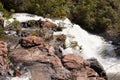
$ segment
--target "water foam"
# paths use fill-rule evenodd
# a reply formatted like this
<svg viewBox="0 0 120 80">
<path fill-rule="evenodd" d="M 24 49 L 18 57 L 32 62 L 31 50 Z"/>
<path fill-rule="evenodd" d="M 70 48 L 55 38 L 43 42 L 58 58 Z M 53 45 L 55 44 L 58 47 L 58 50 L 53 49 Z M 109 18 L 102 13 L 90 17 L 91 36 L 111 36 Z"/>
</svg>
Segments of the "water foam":
<svg viewBox="0 0 120 80">
<path fill-rule="evenodd" d="M 67 53 L 78 53 L 83 56 L 83 57 L 88 59 L 89 58 L 93 58 L 91 57 L 97 58 L 100 63 L 102 64 L 105 69 L 107 73 L 116 73 L 120 72 L 120 68 L 119 70 L 120 65 L 119 61 L 115 58 L 114 47 L 114 46 L 105 41 L 104 38 L 100 37 L 101 36 L 94 35 L 89 33 L 83 29 L 78 25 L 74 24 L 71 23 L 69 19 L 66 18 L 64 21 L 57 21 L 57 20 L 55 21 L 63 24 L 65 24 L 61 26 L 64 27 L 62 26 L 66 27 L 61 31 L 63 32 L 55 32 L 54 35 L 63 34 L 65 34 L 67 36 L 66 43 L 67 49 L 64 50 L 65 55 Z M 76 41 L 78 45 L 76 45 L 81 47 L 81 48 L 79 49 L 79 48 L 72 48 L 71 46 L 71 42 L 73 42 Z M 83 48 L 82 49 L 81 51 L 80 49 Z M 57 22 L 56 24 L 58 24 Z"/>
</svg>

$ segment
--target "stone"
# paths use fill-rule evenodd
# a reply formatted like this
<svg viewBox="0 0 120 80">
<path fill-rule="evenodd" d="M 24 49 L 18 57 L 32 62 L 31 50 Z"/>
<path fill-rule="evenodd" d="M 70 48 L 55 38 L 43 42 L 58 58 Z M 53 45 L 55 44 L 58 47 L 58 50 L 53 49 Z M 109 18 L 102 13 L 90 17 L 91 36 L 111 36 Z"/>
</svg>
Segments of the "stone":
<svg viewBox="0 0 120 80">
<path fill-rule="evenodd" d="M 52 39 L 53 39 L 53 30 L 47 28 L 43 28 L 39 30 L 39 36 L 43 38 L 44 40 L 48 41 Z"/>
<path fill-rule="evenodd" d="M 98 59 L 92 58 L 87 60 L 90 62 L 90 68 L 94 69 L 99 75 L 99 76 L 104 78 L 106 80 L 108 79 L 105 71 L 103 67 L 97 60 Z"/>
<path fill-rule="evenodd" d="M 50 41 L 50 44 L 53 46 L 55 50 L 55 54 L 60 58 L 62 58 L 63 55 L 61 50 L 60 47 L 65 48 L 65 44 L 66 36 L 62 34 L 61 35 L 57 35 L 53 37 L 54 39 Z"/>
<path fill-rule="evenodd" d="M 20 39 L 19 43 L 22 47 L 27 48 L 28 48 L 40 45 L 43 43 L 43 39 L 39 37 L 33 36 L 28 36 L 26 37 L 22 37 L 24 38 Z"/>
<path fill-rule="evenodd" d="M 7 50 L 7 45 L 4 41 L 0 41 L 0 55 L 3 55 L 7 53 L 8 49 Z"/>
<path fill-rule="evenodd" d="M 85 64 L 83 63 L 84 61 L 82 57 L 78 55 L 70 54 L 66 55 L 65 55 L 62 60 L 63 63 L 66 68 L 71 69 L 81 68 L 85 66 L 82 66 Z"/>
<path fill-rule="evenodd" d="M 51 28 L 55 28 L 57 25 L 47 20 L 48 21 L 41 21 L 41 26 L 44 27 Z"/>
<path fill-rule="evenodd" d="M 9 67 L 7 57 L 8 57 L 7 54 L 8 51 L 6 42 L 2 41 L 0 41 L 0 76 L 4 76 L 3 77 L 7 75 L 7 72 Z M 0 79 L 1 79 L 1 78 L 0 77 Z"/>
<path fill-rule="evenodd" d="M 115 51 L 117 57 L 120 58 L 120 46 L 116 48 Z"/>
<path fill-rule="evenodd" d="M 90 77 L 97 77 L 98 75 L 94 70 L 88 67 L 86 69 L 87 73 L 87 76 Z"/>
<path fill-rule="evenodd" d="M 84 72 L 79 71 L 81 70 L 73 70 L 72 72 L 71 70 L 72 76 L 72 80 L 88 80 L 88 79 L 85 69 Z"/>
<path fill-rule="evenodd" d="M 57 47 L 62 46 L 63 46 L 63 42 L 64 42 L 66 37 L 63 35 L 58 36 L 60 37 L 54 37 L 54 40 L 49 42 L 45 42 L 45 40 L 40 37 L 33 36 L 23 37 L 23 41 L 20 42 L 21 47 L 16 48 L 12 51 L 10 52 L 9 56 L 11 59 L 12 64 L 13 62 L 13 67 L 12 67 L 14 71 L 15 76 L 20 76 L 26 72 L 26 71 L 30 71 L 31 75 L 31 79 L 34 80 L 104 80 L 104 78 L 98 74 L 98 72 L 94 70 L 91 66 L 92 62 L 91 64 L 90 60 L 84 60 L 80 55 L 72 53 L 70 54 L 62 55 L 62 52 L 58 52 L 59 54 L 56 54 L 56 50 L 54 49 L 60 49 Z M 61 57 L 57 56 L 59 55 L 60 53 Z M 23 44 L 25 45 L 22 45 Z"/>
</svg>

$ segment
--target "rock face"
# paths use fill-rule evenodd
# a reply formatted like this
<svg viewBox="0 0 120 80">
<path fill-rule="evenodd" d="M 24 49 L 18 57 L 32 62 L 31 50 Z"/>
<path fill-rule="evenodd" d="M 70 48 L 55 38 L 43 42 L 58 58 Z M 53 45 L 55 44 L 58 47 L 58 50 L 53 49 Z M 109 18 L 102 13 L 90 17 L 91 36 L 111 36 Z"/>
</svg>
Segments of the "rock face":
<svg viewBox="0 0 120 80">
<path fill-rule="evenodd" d="M 98 59 L 92 58 L 87 60 L 90 62 L 90 68 L 94 69 L 100 76 L 107 80 L 108 80 L 106 73 L 104 69 L 101 64 L 96 60 Z"/>
<path fill-rule="evenodd" d="M 11 59 L 14 63 L 18 63 L 18 62 L 23 64 L 23 66 L 30 70 L 33 77 L 32 76 L 32 80 L 58 80 L 56 79 L 61 80 L 66 80 L 70 78 L 70 71 L 64 68 L 62 64 L 60 59 L 54 54 L 55 51 L 53 47 L 43 41 L 41 41 L 41 38 L 36 37 L 38 38 L 37 40 L 36 45 L 37 43 L 37 47 L 35 44 L 33 47 L 33 45 L 28 48 L 28 45 L 26 50 L 26 46 L 24 46 L 20 48 L 16 49 L 12 52 L 11 52 L 9 56 L 11 57 Z M 29 44 L 33 43 L 31 41 L 35 41 L 36 41 L 35 37 L 34 39 L 33 36 L 28 36 L 30 37 L 27 37 L 24 39 L 23 37 L 23 41 L 25 40 L 25 42 L 27 38 L 28 40 L 29 39 L 31 40 L 26 42 L 30 43 Z M 19 43 L 22 44 L 23 44 L 23 43 Z M 28 43 L 24 42 L 26 43 L 26 44 Z M 36 74 L 38 75 L 35 75 Z"/>
<path fill-rule="evenodd" d="M 7 53 L 8 49 L 7 48 L 7 44 L 5 42 L 1 41 L 0 42 L 0 80 L 5 80 L 5 78 L 8 72 L 9 68 L 8 62 L 7 59 Z"/>
<path fill-rule="evenodd" d="M 100 75 L 91 68 L 90 67 L 90 63 L 89 62 L 84 60 L 81 56 L 73 54 L 67 54 L 69 55 L 65 55 L 62 60 L 64 65 L 67 69 L 71 71 L 72 79 L 73 80 L 106 80 L 104 79 L 98 76 Z"/>
<path fill-rule="evenodd" d="M 6 54 L 8 49 L 7 48 L 7 44 L 5 42 L 1 41 L 0 42 L 0 55 L 2 55 Z"/>
<path fill-rule="evenodd" d="M 83 59 L 80 55 L 72 54 L 65 55 L 63 56 L 61 52 L 61 57 L 58 57 L 58 56 L 55 51 L 55 48 L 46 42 L 40 37 L 33 36 L 29 36 L 21 39 L 19 44 L 22 46 L 17 48 L 16 49 L 11 52 L 10 52 L 9 56 L 11 59 L 11 61 L 13 64 L 14 71 L 15 75 L 13 76 L 19 76 L 26 72 L 26 70 L 29 70 L 31 74 L 31 80 L 106 80 L 101 76 L 93 69 L 90 66 L 91 63 L 88 61 Z M 63 39 L 59 38 L 61 42 L 61 40 Z M 15 67 L 19 67 L 19 69 L 17 68 Z M 63 40 L 64 42 L 64 39 Z"/>
</svg>

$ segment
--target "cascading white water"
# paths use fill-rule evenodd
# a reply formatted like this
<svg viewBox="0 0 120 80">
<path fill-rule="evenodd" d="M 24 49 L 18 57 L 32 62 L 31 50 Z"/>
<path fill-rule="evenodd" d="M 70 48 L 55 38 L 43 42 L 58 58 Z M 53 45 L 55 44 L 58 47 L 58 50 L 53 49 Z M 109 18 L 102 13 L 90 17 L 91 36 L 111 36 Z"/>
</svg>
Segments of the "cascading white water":
<svg viewBox="0 0 120 80">
<path fill-rule="evenodd" d="M 100 63 L 102 64 L 105 69 L 107 73 L 115 73 L 120 72 L 120 64 L 118 60 L 116 59 L 115 59 L 114 55 L 115 57 L 114 50 L 114 46 L 105 41 L 102 37 L 95 35 L 89 33 L 81 28 L 79 25 L 73 24 L 69 21 L 70 20 L 66 18 L 64 21 L 56 21 L 56 23 L 61 23 L 63 24 L 62 27 L 65 27 L 62 32 L 57 32 L 53 33 L 56 35 L 60 34 L 64 34 L 67 35 L 66 43 L 67 49 L 66 48 L 64 52 L 65 54 L 67 53 L 71 53 L 77 51 L 77 53 L 78 53 L 83 56 L 83 57 L 88 59 L 89 58 L 93 58 L 91 57 L 97 58 Z M 82 47 L 82 51 L 78 48 L 72 48 L 71 46 L 71 42 L 74 42 L 75 41 L 79 44 L 76 46 L 78 46 Z M 106 57 L 103 56 L 106 55 Z M 108 58 L 107 56 L 108 54 Z"/>
<path fill-rule="evenodd" d="M 21 22 L 23 22 L 29 20 L 39 20 L 39 19 L 43 20 L 47 20 L 51 21 L 61 27 L 64 27 L 62 31 L 60 32 L 54 32 L 54 35 L 63 34 L 65 34 L 67 37 L 66 42 L 66 46 L 67 48 L 63 50 L 63 53 L 64 55 L 68 53 L 72 53 L 76 54 L 81 55 L 85 58 L 89 58 L 93 57 L 98 59 L 98 61 L 102 64 L 105 69 L 107 73 L 116 73 L 120 72 L 120 64 L 117 59 L 111 56 L 114 56 L 114 46 L 113 46 L 107 42 L 101 37 L 96 35 L 91 34 L 84 30 L 78 25 L 74 24 L 72 24 L 70 20 L 66 18 L 67 19 L 61 20 L 55 20 L 49 19 L 34 15 L 32 15 L 24 13 L 20 14 L 22 13 L 16 13 L 18 14 L 13 14 L 13 18 L 17 18 L 15 19 Z M 72 44 L 74 41 L 76 44 L 73 48 Z M 110 55 L 107 57 L 102 57 L 105 55 Z M 11 21 L 12 23 L 12 19 L 8 19 Z"/>
</svg>

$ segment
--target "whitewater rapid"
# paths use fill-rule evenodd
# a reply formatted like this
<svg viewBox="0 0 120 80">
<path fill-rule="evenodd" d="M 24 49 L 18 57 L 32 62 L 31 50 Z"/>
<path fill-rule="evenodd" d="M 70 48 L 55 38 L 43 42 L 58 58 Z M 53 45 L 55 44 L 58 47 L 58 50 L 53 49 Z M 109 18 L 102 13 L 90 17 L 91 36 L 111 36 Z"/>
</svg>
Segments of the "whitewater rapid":
<svg viewBox="0 0 120 80">
<path fill-rule="evenodd" d="M 8 20 L 6 20 L 4 25 L 7 25 L 8 24 L 7 21 L 10 22 L 14 21 L 14 19 L 19 20 L 17 21 L 22 22 L 30 20 L 40 20 L 38 19 L 44 20 L 42 21 L 48 20 L 56 24 L 57 26 L 62 27 L 63 27 L 63 30 L 59 32 L 54 32 L 54 35 L 65 34 L 67 37 L 65 42 L 66 46 L 66 49 L 61 48 L 62 51 L 64 55 L 68 54 L 69 53 L 78 54 L 76 55 L 81 55 L 86 59 L 92 58 L 93 57 L 97 59 L 98 59 L 98 60 L 103 66 L 107 73 L 113 73 L 115 74 L 120 72 L 120 65 L 119 61 L 115 58 L 114 50 L 114 46 L 104 40 L 105 39 L 99 36 L 95 35 L 89 33 L 83 29 L 78 25 L 74 24 L 67 18 L 63 19 L 65 20 L 58 19 L 60 20 L 56 20 L 40 17 L 42 16 L 33 15 L 25 13 L 18 13 L 11 15 L 14 17 Z"/>
<path fill-rule="evenodd" d="M 120 64 L 119 59 L 118 61 L 115 57 L 114 46 L 109 43 L 105 41 L 105 39 L 99 36 L 95 35 L 89 33 L 83 29 L 78 25 L 74 24 L 72 24 L 70 20 L 66 18 L 64 21 L 58 20 L 57 20 L 54 22 L 58 24 L 61 23 L 63 28 L 64 26 L 65 28 L 61 31 L 63 32 L 55 32 L 54 35 L 63 34 L 65 34 L 67 36 L 66 43 L 67 48 L 64 50 L 64 54 L 71 53 L 82 55 L 85 59 L 94 58 L 96 58 L 103 66 L 107 73 L 116 73 L 120 72 Z M 72 47 L 71 44 L 71 42 L 77 42 L 77 43 L 76 47 Z M 78 48 L 81 47 L 80 49 Z"/>
</svg>

